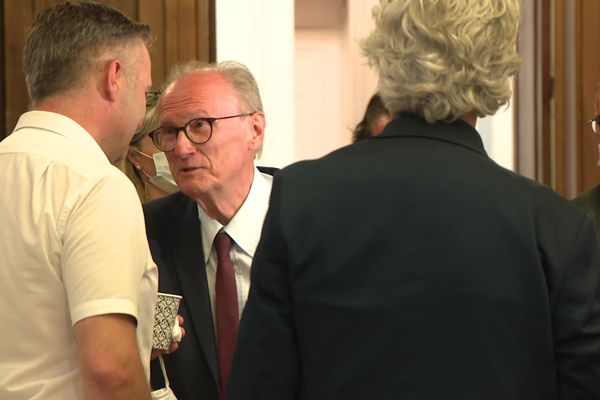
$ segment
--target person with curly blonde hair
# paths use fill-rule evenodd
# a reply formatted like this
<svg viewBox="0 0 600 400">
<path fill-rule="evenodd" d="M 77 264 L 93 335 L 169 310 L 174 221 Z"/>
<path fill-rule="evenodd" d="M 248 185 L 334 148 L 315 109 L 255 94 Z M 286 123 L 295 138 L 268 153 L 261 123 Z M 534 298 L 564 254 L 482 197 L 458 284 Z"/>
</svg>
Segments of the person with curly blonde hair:
<svg viewBox="0 0 600 400">
<path fill-rule="evenodd" d="M 363 51 L 372 65 L 379 70 L 382 98 L 387 107 L 394 112 L 410 112 L 421 116 L 429 123 L 440 121 L 451 122 L 464 117 L 471 121 L 475 118 L 494 114 L 499 107 L 507 103 L 511 96 L 511 79 L 517 72 L 521 63 L 515 47 L 520 18 L 518 0 L 488 1 L 470 1 L 442 0 L 436 1 L 384 1 L 373 11 L 377 27 L 363 43 Z"/>
<path fill-rule="evenodd" d="M 535 400 L 600 399 L 600 257 L 591 218 L 552 190 L 501 167 L 488 157 L 475 126 L 478 117 L 492 114 L 511 98 L 511 79 L 518 70 L 517 38 L 520 12 L 518 0 L 382 0 L 374 10 L 375 29 L 364 42 L 364 51 L 379 73 L 382 99 L 393 117 L 381 134 L 332 152 L 320 159 L 288 165 L 274 179 L 269 207 L 252 268 L 252 284 L 239 329 L 237 346 L 229 383 L 229 400 L 411 399 L 428 400 Z"/>
</svg>

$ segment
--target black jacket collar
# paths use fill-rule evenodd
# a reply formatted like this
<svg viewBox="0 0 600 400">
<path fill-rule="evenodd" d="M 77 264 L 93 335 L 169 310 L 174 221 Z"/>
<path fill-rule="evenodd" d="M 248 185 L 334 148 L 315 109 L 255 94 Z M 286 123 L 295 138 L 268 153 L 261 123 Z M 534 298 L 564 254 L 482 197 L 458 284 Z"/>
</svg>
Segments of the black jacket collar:
<svg viewBox="0 0 600 400">
<path fill-rule="evenodd" d="M 421 117 L 415 114 L 401 112 L 397 114 L 388 124 L 381 134 L 372 139 L 384 139 L 395 137 L 413 137 L 426 138 L 444 141 L 465 147 L 487 157 L 482 140 L 478 132 L 471 126 L 463 120 L 457 120 L 453 122 L 437 122 L 433 124 L 428 123 Z"/>
</svg>

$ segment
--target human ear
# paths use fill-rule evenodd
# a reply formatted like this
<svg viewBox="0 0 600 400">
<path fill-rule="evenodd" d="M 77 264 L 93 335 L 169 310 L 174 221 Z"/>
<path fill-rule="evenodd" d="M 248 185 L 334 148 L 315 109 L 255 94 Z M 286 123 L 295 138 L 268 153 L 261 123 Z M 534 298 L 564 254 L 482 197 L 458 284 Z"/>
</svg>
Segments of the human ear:
<svg viewBox="0 0 600 400">
<path fill-rule="evenodd" d="M 252 135 L 250 139 L 250 143 L 251 149 L 257 150 L 262 145 L 264 138 L 264 132 L 266 125 L 265 114 L 262 112 L 256 112 L 250 116 L 251 122 Z"/>
<path fill-rule="evenodd" d="M 114 101 L 118 98 L 118 94 L 121 88 L 125 81 L 124 71 L 122 62 L 118 58 L 109 62 L 107 66 L 106 73 L 104 77 L 104 82 L 105 92 L 108 99 Z"/>
<path fill-rule="evenodd" d="M 134 150 L 130 147 L 129 146 L 126 156 L 127 160 L 137 169 L 140 169 L 141 167 L 140 155 Z"/>
</svg>

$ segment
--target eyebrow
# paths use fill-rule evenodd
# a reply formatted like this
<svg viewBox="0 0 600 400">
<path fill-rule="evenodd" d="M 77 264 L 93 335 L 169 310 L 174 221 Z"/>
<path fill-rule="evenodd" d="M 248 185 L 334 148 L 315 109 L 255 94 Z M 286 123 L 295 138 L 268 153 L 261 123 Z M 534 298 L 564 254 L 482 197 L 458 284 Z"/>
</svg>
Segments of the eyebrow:
<svg viewBox="0 0 600 400">
<path fill-rule="evenodd" d="M 189 114 L 184 114 L 182 117 L 184 120 L 189 121 L 193 119 L 202 118 L 210 118 L 211 116 L 209 113 L 202 109 L 199 109 L 194 112 Z M 203 113 L 206 115 L 198 115 L 201 114 Z"/>
</svg>

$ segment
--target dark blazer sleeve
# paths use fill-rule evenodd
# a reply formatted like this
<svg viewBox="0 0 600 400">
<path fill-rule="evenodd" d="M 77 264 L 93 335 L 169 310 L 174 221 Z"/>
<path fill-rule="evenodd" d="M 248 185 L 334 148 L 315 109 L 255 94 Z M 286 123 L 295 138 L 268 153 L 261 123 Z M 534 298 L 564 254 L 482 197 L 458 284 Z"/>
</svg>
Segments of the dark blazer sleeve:
<svg viewBox="0 0 600 400">
<path fill-rule="evenodd" d="M 201 232 L 195 201 L 178 192 L 144 204 L 144 212 L 149 246 L 159 271 L 159 291 L 183 296 L 178 312 L 183 316 L 186 334 L 176 352 L 163 356 L 171 386 L 178 399 L 195 399 L 218 400 L 216 354 L 213 325 L 205 273 L 201 240 Z M 162 388 L 164 384 L 158 360 L 151 362 L 151 382 L 153 388 Z"/>
<path fill-rule="evenodd" d="M 248 300 L 243 313 L 238 335 L 238 341 L 228 387 L 228 400 L 276 399 L 280 400 L 295 399 L 299 380 L 299 359 L 298 346 L 294 330 L 288 269 L 289 256 L 280 226 L 280 175 L 275 175 L 269 209 L 266 217 L 260 242 L 254 259 L 251 273 L 252 281 Z"/>
<path fill-rule="evenodd" d="M 599 185 L 583 193 L 577 197 L 572 201 L 575 205 L 589 212 L 592 216 L 594 220 L 595 226 L 595 232 L 597 241 L 600 246 L 600 185 Z"/>
<path fill-rule="evenodd" d="M 590 217 L 586 216 L 582 221 L 572 244 L 569 249 L 566 267 L 552 280 L 555 287 L 550 290 L 550 299 L 553 312 L 553 325 L 559 399 L 596 399 L 600 393 L 600 336 L 600 257 L 595 237 L 594 225 Z"/>
</svg>

